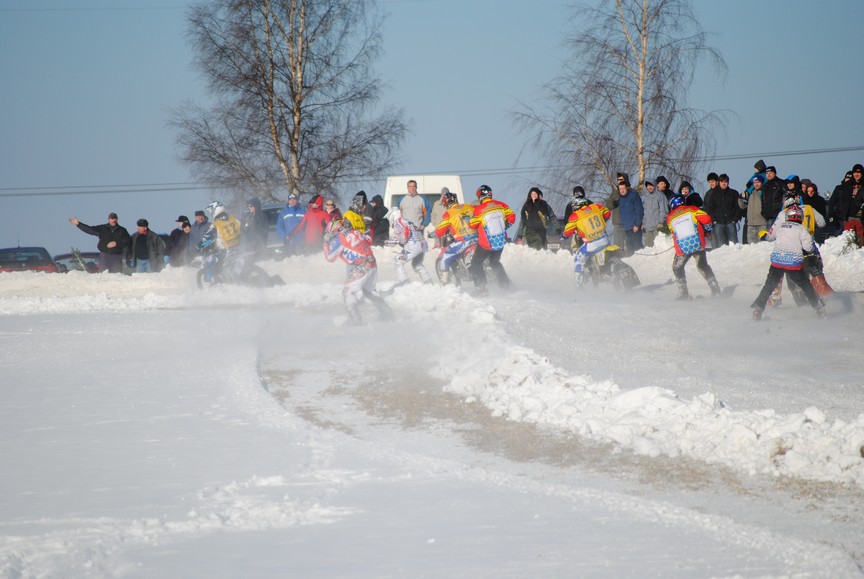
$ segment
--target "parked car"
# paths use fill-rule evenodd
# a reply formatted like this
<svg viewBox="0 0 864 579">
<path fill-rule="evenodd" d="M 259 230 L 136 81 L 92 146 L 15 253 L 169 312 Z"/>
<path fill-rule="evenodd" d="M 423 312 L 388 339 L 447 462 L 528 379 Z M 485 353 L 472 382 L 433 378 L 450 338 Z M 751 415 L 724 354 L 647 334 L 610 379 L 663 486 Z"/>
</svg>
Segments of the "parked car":
<svg viewBox="0 0 864 579">
<path fill-rule="evenodd" d="M 99 273 L 99 252 L 79 252 L 78 254 L 70 253 L 55 255 L 53 258 L 59 272 L 64 273 L 71 271 L 85 271 L 88 273 Z"/>
<path fill-rule="evenodd" d="M 0 272 L 33 271 L 41 271 L 51 273 L 58 273 L 58 267 L 47 250 L 42 247 L 17 247 L 11 248 L 0 249 Z"/>
</svg>

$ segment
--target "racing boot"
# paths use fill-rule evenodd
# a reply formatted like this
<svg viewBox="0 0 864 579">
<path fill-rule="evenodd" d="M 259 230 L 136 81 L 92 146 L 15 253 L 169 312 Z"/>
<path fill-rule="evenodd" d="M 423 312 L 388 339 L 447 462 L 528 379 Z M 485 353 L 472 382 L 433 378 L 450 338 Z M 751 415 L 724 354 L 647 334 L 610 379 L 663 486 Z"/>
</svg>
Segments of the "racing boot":
<svg viewBox="0 0 864 579">
<path fill-rule="evenodd" d="M 349 322 L 352 325 L 362 325 L 362 318 L 359 311 L 359 307 L 355 304 L 354 305 L 347 307 Z"/>
<path fill-rule="evenodd" d="M 711 292 L 712 297 L 716 297 L 721 295 L 721 290 L 717 281 L 716 277 L 711 276 L 707 281 Z"/>
<path fill-rule="evenodd" d="M 690 298 L 686 280 L 682 279 L 676 280 L 678 292 L 676 299 L 681 300 L 687 300 Z"/>
</svg>

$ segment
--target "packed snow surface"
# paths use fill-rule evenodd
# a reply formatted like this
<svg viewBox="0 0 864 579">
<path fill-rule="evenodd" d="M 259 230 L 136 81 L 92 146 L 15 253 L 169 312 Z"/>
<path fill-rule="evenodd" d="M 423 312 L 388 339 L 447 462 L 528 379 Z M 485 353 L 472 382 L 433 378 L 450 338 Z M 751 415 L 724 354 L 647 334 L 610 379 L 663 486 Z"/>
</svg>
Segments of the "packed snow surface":
<svg viewBox="0 0 864 579">
<path fill-rule="evenodd" d="M 653 247 L 627 259 L 643 283 L 631 293 L 604 287 L 575 290 L 571 255 L 507 246 L 503 260 L 516 289 L 479 298 L 457 288 L 411 283 L 387 292 L 396 320 L 379 322 L 371 305 L 363 304 L 364 325 L 345 326 L 341 294 L 344 269 L 316 255 L 260 264 L 287 284 L 264 289 L 226 286 L 201 291 L 194 285 L 195 269 L 168 269 L 158 274 L 110 275 L 21 273 L 0 275 L 0 337 L 4 359 L 4 404 L 0 412 L 5 476 L 0 478 L 0 570 L 3 577 L 216 577 L 591 576 L 597 577 L 858 576 L 864 557 L 861 499 L 864 488 L 864 424 L 860 345 L 864 254 L 842 236 L 822 246 L 826 277 L 837 293 L 827 299 L 828 319 L 821 321 L 809 307 L 797 307 L 789 294 L 759 322 L 750 321 L 750 306 L 766 276 L 771 244 L 727 246 L 707 254 L 725 295 L 714 299 L 692 263 L 686 269 L 692 300 L 677 302 L 671 277 L 671 240 L 661 237 Z M 379 249 L 379 289 L 390 290 L 395 280 L 392 249 Z"/>
</svg>

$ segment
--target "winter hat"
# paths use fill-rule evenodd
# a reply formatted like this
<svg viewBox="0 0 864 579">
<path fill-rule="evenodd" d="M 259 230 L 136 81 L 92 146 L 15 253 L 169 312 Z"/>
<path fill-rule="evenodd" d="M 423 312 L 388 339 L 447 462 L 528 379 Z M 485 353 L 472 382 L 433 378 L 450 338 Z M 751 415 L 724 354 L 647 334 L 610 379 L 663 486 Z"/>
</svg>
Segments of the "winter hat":
<svg viewBox="0 0 864 579">
<path fill-rule="evenodd" d="M 678 189 L 678 192 L 681 193 L 685 187 L 689 189 L 692 193 L 693 190 L 692 185 L 687 181 L 682 181 Z"/>
<path fill-rule="evenodd" d="M 844 177 L 844 180 L 851 179 L 852 177 L 852 171 L 847 171 Z M 111 214 L 114 215 L 116 214 Z"/>
<path fill-rule="evenodd" d="M 292 193 L 290 194 L 289 194 L 287 198 L 288 200 L 295 199 L 295 200 L 298 198 L 296 194 Z"/>
<path fill-rule="evenodd" d="M 658 186 L 661 183 L 665 183 L 667 187 L 667 188 L 671 189 L 671 185 L 667 178 L 666 177 L 661 175 L 656 178 L 656 182 Z"/>
<path fill-rule="evenodd" d="M 798 176 L 794 174 L 790 174 L 786 179 L 787 184 L 790 183 L 794 184 L 796 188 L 800 185 L 800 180 Z"/>
<path fill-rule="evenodd" d="M 864 173 L 864 165 L 863 165 L 859 163 L 854 165 L 852 171 L 853 173 L 857 171 L 860 172 Z"/>
<path fill-rule="evenodd" d="M 648 185 L 655 186 L 653 185 L 655 184 L 648 180 L 646 180 L 645 182 L 644 180 L 643 186 L 648 187 L 646 186 L 650 186 Z"/>
<path fill-rule="evenodd" d="M 202 210 L 198 210 L 193 214 L 197 217 L 199 216 L 206 217 L 206 215 L 204 211 Z"/>
<path fill-rule="evenodd" d="M 718 180 L 718 176 L 717 173 L 713 172 L 710 172 L 707 177 L 706 180 L 709 181 L 716 181 Z"/>
<path fill-rule="evenodd" d="M 765 172 L 766 168 L 765 162 L 764 161 L 760 159 L 754 166 L 754 170 L 755 169 L 757 173 L 761 173 Z"/>
<path fill-rule="evenodd" d="M 142 219 L 144 218 L 137 220 L 137 226 L 142 227 L 149 227 L 149 223 L 147 219 Z"/>
<path fill-rule="evenodd" d="M 752 181 L 757 181 L 761 183 L 764 183 L 764 177 L 761 175 L 758 174 L 753 176 Z"/>
<path fill-rule="evenodd" d="M 769 166 L 765 168 L 765 172 L 772 172 L 776 174 L 776 168 L 773 166 Z"/>
</svg>

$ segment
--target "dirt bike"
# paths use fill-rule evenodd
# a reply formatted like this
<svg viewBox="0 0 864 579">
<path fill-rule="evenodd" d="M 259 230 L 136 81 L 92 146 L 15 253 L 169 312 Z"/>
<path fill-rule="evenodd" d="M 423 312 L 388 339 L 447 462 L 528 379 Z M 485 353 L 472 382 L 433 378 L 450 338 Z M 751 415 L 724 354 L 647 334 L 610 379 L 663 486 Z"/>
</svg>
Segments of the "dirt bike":
<svg viewBox="0 0 864 579">
<path fill-rule="evenodd" d="M 262 268 L 254 264 L 254 254 L 250 253 L 231 252 L 224 256 L 218 253 L 212 253 L 203 258 L 201 267 L 197 273 L 196 280 L 198 287 L 203 289 L 225 283 L 251 286 L 256 287 L 269 287 L 283 283 L 279 276 L 271 276 Z"/>
<path fill-rule="evenodd" d="M 617 245 L 610 245 L 588 256 L 583 268 L 584 283 L 590 282 L 595 288 L 601 283 L 610 283 L 618 291 L 629 291 L 641 283 L 634 269 L 622 260 L 623 251 Z"/>
<path fill-rule="evenodd" d="M 475 251 L 477 247 L 476 241 L 468 246 L 465 250 L 450 262 L 450 270 L 448 272 L 443 269 L 443 261 L 447 247 L 453 242 L 452 236 L 448 234 L 441 239 L 441 243 L 438 255 L 435 261 L 435 270 L 441 284 L 444 285 L 451 283 L 457 287 L 464 283 L 470 282 L 471 278 L 468 270 Z"/>
</svg>

